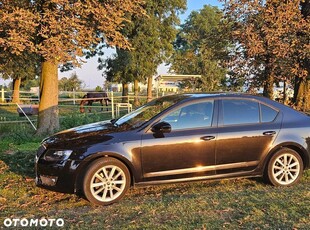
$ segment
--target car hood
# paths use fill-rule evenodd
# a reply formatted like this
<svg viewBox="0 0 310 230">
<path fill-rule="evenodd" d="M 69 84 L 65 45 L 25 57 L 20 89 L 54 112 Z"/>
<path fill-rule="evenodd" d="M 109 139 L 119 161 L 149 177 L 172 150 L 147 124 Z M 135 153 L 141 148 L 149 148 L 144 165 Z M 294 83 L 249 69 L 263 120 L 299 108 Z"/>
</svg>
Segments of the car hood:
<svg viewBox="0 0 310 230">
<path fill-rule="evenodd" d="M 61 148 L 61 146 L 66 148 L 70 146 L 71 147 L 76 147 L 82 145 L 86 143 L 89 144 L 97 142 L 101 142 L 111 140 L 114 136 L 109 134 L 117 132 L 124 131 L 116 128 L 110 121 L 103 121 L 101 122 L 93 123 L 73 128 L 59 132 L 43 140 L 43 144 L 50 147 Z"/>
</svg>

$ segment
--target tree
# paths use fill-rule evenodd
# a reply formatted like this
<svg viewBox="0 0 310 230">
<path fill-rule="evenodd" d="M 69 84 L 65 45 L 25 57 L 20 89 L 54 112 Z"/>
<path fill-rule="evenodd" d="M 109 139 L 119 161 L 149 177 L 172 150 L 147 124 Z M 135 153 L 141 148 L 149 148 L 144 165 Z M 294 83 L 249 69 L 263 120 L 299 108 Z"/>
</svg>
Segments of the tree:
<svg viewBox="0 0 310 230">
<path fill-rule="evenodd" d="M 304 41 L 304 45 L 303 49 L 304 55 L 300 57 L 300 64 L 304 73 L 302 78 L 297 75 L 296 74 L 295 81 L 294 101 L 297 108 L 298 108 L 304 111 L 309 111 L 310 109 L 310 45 L 309 41 L 310 33 L 310 28 L 306 31 L 308 32 L 304 31 L 305 32 L 299 34 L 300 39 Z M 301 8 L 301 13 L 303 18 L 307 23 L 309 26 L 310 8 L 310 2 L 309 0 L 305 0 L 300 2 Z"/>
<path fill-rule="evenodd" d="M 309 54 L 309 40 L 304 38 L 309 38 L 310 31 L 308 18 L 303 17 L 300 8 L 300 0 L 281 1 L 273 0 L 262 1 L 238 0 L 236 1 L 226 1 L 225 8 L 226 15 L 230 20 L 234 21 L 233 36 L 235 42 L 240 45 L 239 53 L 236 53 L 235 64 L 239 66 L 239 70 L 243 68 L 248 67 L 249 72 L 248 77 L 253 78 L 257 82 L 264 87 L 264 96 L 272 98 L 273 94 L 273 84 L 282 81 L 288 81 L 292 83 L 298 79 L 304 79 L 309 73 L 302 64 Z M 243 59 L 239 58 L 241 52 Z M 245 65 L 245 59 L 247 64 Z"/>
<path fill-rule="evenodd" d="M 34 76 L 36 77 L 32 79 L 28 79 L 28 78 L 21 82 L 21 89 L 27 91 L 31 90 L 32 87 L 38 87 L 39 85 L 39 75 L 36 75 L 38 76 Z"/>
<path fill-rule="evenodd" d="M 105 68 L 104 75 L 105 73 L 106 79 L 107 81 L 112 82 L 118 82 L 122 84 L 122 96 L 127 96 L 128 94 L 128 82 L 130 82 L 133 80 L 133 76 L 129 67 L 131 62 L 130 57 L 130 51 L 126 50 L 118 49 L 116 49 L 116 54 L 112 55 L 113 56 L 105 60 L 99 58 L 99 63 L 98 69 L 101 70 Z M 126 102 L 125 97 L 123 97 L 123 102 Z"/>
<path fill-rule="evenodd" d="M 97 85 L 95 89 L 95 91 L 102 92 L 103 90 L 103 88 L 102 87 Z"/>
<path fill-rule="evenodd" d="M 122 65 L 118 65 L 121 69 L 125 68 L 126 76 L 122 76 L 126 82 L 135 81 L 135 91 L 136 95 L 138 86 L 137 81 L 148 81 L 148 100 L 152 99 L 152 78 L 155 73 L 156 75 L 157 68 L 160 64 L 168 60 L 172 53 L 173 49 L 172 43 L 175 38 L 177 32 L 176 27 L 179 23 L 178 13 L 184 9 L 186 5 L 186 0 L 150 0 L 145 2 L 143 6 L 147 14 L 147 17 L 140 17 L 132 16 L 129 23 L 127 23 L 122 32 L 128 39 L 132 46 L 132 49 L 128 52 L 124 50 L 118 50 L 117 55 L 122 56 L 126 56 L 126 62 Z M 117 57 L 114 62 L 118 62 Z"/>
<path fill-rule="evenodd" d="M 83 81 L 79 79 L 76 73 L 77 72 L 72 73 L 69 79 L 65 77 L 64 77 L 59 80 L 59 89 L 63 91 L 72 91 L 79 90 L 83 87 L 82 86 Z"/>
<path fill-rule="evenodd" d="M 17 56 L 26 53 L 30 53 L 37 54 L 41 60 L 40 99 L 37 134 L 47 133 L 51 133 L 59 127 L 58 113 L 58 82 L 57 69 L 59 64 L 70 62 L 73 64 L 78 64 L 77 56 L 82 56 L 84 48 L 92 50 L 95 45 L 101 42 L 106 42 L 114 46 L 119 46 L 124 48 L 129 47 L 129 43 L 120 31 L 123 26 L 124 21 L 128 21 L 128 15 L 133 14 L 137 14 L 141 15 L 144 12 L 140 6 L 141 0 L 115 0 L 111 1 L 73 0 L 0 0 L 0 52 L 5 51 Z"/>
<path fill-rule="evenodd" d="M 147 99 L 149 102 L 152 98 L 152 83 L 153 75 L 156 75 L 157 67 L 162 63 L 168 61 L 173 51 L 173 40 L 175 39 L 177 31 L 176 27 L 180 22 L 177 14 L 186 9 L 186 1 L 182 0 L 174 0 L 164 1 L 166 0 L 156 1 L 153 0 L 146 3 L 145 8 L 149 16 L 148 18 L 136 18 L 132 20 L 134 25 L 128 34 L 131 42 L 135 48 L 134 52 L 132 54 L 132 68 L 135 75 L 135 80 L 144 81 L 147 79 Z"/>
<path fill-rule="evenodd" d="M 224 79 L 227 72 L 223 65 L 228 56 L 228 51 L 229 43 L 227 33 L 224 29 L 228 25 L 223 18 L 223 13 L 216 7 L 209 6 L 205 5 L 204 8 L 199 11 L 193 11 L 183 25 L 182 24 L 174 44 L 175 52 L 171 60 L 172 65 L 170 69 L 179 74 L 193 74 L 202 75 L 202 81 L 200 86 L 203 90 L 210 91 L 218 90 L 222 80 Z"/>
<path fill-rule="evenodd" d="M 12 103 L 20 103 L 19 93 L 20 89 L 24 82 L 30 81 L 35 79 L 39 74 L 40 70 L 39 59 L 37 55 L 26 53 L 21 54 L 23 55 L 14 55 L 7 52 L 0 52 L 0 71 L 2 78 L 7 79 L 13 79 L 12 90 L 13 91 L 12 98 Z"/>
</svg>

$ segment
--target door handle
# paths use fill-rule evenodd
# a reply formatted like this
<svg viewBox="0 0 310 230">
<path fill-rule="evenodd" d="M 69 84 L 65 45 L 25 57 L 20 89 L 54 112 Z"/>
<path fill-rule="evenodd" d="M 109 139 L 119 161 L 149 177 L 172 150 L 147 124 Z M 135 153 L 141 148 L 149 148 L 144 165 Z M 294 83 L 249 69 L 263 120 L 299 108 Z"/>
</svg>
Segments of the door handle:
<svg viewBox="0 0 310 230">
<path fill-rule="evenodd" d="M 276 132 L 274 131 L 267 131 L 262 133 L 264 134 L 262 135 L 268 136 L 272 136 L 276 134 Z"/>
<path fill-rule="evenodd" d="M 206 141 L 210 140 L 215 139 L 215 136 L 204 136 L 199 139 Z"/>
</svg>

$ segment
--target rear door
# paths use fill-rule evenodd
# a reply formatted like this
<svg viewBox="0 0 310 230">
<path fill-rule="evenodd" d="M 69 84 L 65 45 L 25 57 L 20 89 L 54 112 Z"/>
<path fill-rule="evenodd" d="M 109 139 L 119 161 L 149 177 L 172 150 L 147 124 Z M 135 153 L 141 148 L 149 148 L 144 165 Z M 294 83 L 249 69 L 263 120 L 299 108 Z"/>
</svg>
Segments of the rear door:
<svg viewBox="0 0 310 230">
<path fill-rule="evenodd" d="M 216 160 L 217 174 L 231 173 L 236 172 L 254 170 L 262 158 L 269 150 L 272 143 L 279 132 L 281 125 L 281 119 L 277 110 L 255 100 L 238 98 L 236 99 L 224 99 L 220 101 L 220 115 L 218 133 L 216 152 Z"/>
</svg>

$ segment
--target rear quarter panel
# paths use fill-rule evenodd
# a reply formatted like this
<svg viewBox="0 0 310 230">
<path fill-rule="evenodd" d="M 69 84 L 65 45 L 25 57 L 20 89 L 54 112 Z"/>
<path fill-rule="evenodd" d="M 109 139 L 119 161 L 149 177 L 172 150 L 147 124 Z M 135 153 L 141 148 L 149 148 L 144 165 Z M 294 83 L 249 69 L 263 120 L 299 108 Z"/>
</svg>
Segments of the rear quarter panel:
<svg viewBox="0 0 310 230">
<path fill-rule="evenodd" d="M 298 152 L 302 156 L 304 163 L 305 168 L 310 168 L 310 117 L 304 114 L 287 107 L 283 107 L 282 110 L 283 117 L 282 126 L 279 134 L 273 144 L 271 152 L 272 153 L 276 152 L 279 149 L 285 147 L 291 148 Z"/>
</svg>

